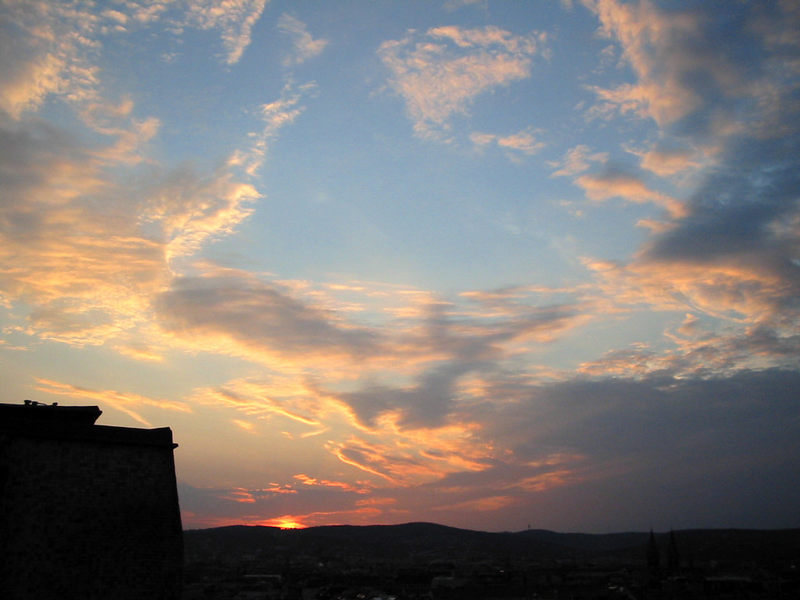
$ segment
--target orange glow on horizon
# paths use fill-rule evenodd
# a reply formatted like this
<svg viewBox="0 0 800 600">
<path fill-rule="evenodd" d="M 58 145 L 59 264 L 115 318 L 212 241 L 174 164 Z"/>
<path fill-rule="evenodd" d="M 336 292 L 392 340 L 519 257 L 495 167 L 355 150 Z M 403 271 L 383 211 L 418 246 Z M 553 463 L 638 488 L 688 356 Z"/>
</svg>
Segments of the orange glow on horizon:
<svg viewBox="0 0 800 600">
<path fill-rule="evenodd" d="M 300 521 L 299 517 L 295 517 L 290 515 L 286 515 L 262 521 L 254 524 L 258 525 L 272 527 L 277 527 L 283 529 L 303 529 L 309 526 Z"/>
</svg>

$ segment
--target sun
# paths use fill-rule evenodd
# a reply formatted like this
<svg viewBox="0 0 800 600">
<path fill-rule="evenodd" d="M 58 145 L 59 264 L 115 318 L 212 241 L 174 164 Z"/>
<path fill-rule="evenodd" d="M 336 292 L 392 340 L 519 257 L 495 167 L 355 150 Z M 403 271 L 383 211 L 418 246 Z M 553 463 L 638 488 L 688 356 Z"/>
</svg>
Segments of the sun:
<svg viewBox="0 0 800 600">
<path fill-rule="evenodd" d="M 297 521 L 290 519 L 283 519 L 279 521 L 279 527 L 283 529 L 301 529 L 306 527 L 305 525 Z"/>
<path fill-rule="evenodd" d="M 307 525 L 303 523 L 295 517 L 288 515 L 262 521 L 259 524 L 263 526 L 276 527 L 283 529 L 300 529 L 307 528 Z"/>
</svg>

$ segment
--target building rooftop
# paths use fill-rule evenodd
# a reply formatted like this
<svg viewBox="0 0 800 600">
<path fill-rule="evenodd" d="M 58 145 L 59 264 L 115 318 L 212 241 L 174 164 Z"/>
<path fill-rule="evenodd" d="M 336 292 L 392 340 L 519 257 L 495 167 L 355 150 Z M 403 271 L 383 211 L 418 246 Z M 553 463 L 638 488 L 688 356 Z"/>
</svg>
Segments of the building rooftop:
<svg viewBox="0 0 800 600">
<path fill-rule="evenodd" d="M 98 406 L 59 406 L 56 402 L 49 405 L 25 399 L 24 404 L 12 404 L 0 403 L 0 432 L 21 437 L 38 438 L 80 440 L 97 442 L 136 445 L 178 447 L 172 441 L 172 430 L 167 427 L 151 429 L 96 425 L 95 422 L 102 413 Z"/>
</svg>

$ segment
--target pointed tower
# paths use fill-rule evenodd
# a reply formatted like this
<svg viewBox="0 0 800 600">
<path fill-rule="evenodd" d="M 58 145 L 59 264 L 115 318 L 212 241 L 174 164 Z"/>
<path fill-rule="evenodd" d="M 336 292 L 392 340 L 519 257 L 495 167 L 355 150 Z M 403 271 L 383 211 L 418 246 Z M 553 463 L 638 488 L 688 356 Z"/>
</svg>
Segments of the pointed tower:
<svg viewBox="0 0 800 600">
<path fill-rule="evenodd" d="M 680 557 L 677 546 L 675 535 L 673 530 L 670 530 L 669 541 L 667 551 L 667 567 L 669 572 L 675 574 L 680 568 Z"/>
<path fill-rule="evenodd" d="M 648 569 L 652 571 L 658 571 L 660 568 L 660 553 L 653 530 L 651 528 L 647 549 L 646 556 Z"/>
</svg>

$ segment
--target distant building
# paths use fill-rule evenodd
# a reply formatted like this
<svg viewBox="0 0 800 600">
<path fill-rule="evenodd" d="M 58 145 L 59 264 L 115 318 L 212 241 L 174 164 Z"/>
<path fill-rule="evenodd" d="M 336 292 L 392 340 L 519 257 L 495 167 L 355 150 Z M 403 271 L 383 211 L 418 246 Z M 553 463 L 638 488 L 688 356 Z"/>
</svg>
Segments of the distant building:
<svg viewBox="0 0 800 600">
<path fill-rule="evenodd" d="M 651 528 L 647 547 L 646 556 L 647 566 L 651 571 L 656 572 L 660 570 L 660 553 L 654 532 Z"/>
<path fill-rule="evenodd" d="M 677 545 L 675 534 L 673 530 L 670 530 L 669 537 L 669 544 L 667 550 L 667 567 L 669 573 L 674 574 L 680 570 L 680 556 Z"/>
<path fill-rule="evenodd" d="M 101 412 L 97 406 L 69 407 L 28 402 L 23 405 L 0 404 L 0 598 L 10 600 L 35 599 L 126 600 L 131 599 L 174 600 L 180 597 L 182 558 L 182 533 L 174 466 L 172 433 L 169 428 L 143 429 L 94 425 Z"/>
</svg>

